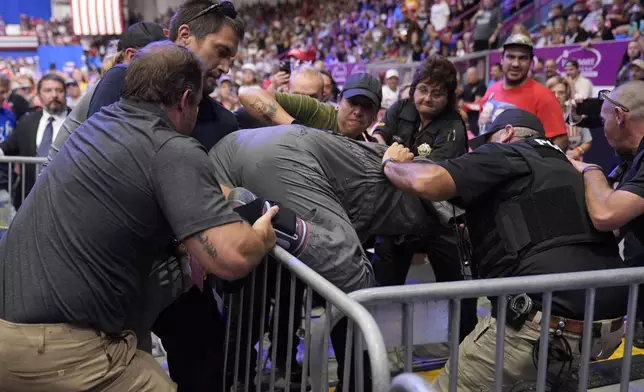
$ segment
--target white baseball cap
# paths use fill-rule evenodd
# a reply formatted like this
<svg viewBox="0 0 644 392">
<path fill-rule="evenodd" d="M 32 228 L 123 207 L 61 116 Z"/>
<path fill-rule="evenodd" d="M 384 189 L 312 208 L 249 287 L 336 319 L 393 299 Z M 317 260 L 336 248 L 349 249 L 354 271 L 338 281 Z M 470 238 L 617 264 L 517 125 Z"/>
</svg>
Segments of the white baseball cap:
<svg viewBox="0 0 644 392">
<path fill-rule="evenodd" d="M 400 78 L 399 76 L 399 72 L 397 70 L 393 69 L 389 69 L 386 73 L 385 76 L 385 80 L 387 80 L 393 77 Z"/>
<path fill-rule="evenodd" d="M 250 71 L 254 73 L 257 71 L 256 67 L 254 64 L 250 63 L 245 63 L 241 68 L 242 71 Z"/>
</svg>

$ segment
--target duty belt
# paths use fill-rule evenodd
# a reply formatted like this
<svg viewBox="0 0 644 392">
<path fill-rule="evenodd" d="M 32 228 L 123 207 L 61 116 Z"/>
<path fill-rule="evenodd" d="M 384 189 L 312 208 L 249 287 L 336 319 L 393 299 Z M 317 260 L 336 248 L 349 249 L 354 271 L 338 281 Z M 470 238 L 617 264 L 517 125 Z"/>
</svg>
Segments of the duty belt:
<svg viewBox="0 0 644 392">
<path fill-rule="evenodd" d="M 563 322 L 563 331 L 573 334 L 580 335 L 583 333 L 584 327 L 584 321 L 564 318 L 556 316 L 552 316 L 549 325 L 551 329 L 556 329 L 560 328 Z M 600 332 L 601 326 L 604 322 L 610 322 L 610 332 L 614 332 L 622 328 L 624 321 L 623 317 L 622 317 L 611 320 L 603 321 L 596 321 L 592 323 L 593 327 L 593 335 Z M 531 311 L 526 318 L 527 321 L 533 321 L 540 311 Z"/>
</svg>

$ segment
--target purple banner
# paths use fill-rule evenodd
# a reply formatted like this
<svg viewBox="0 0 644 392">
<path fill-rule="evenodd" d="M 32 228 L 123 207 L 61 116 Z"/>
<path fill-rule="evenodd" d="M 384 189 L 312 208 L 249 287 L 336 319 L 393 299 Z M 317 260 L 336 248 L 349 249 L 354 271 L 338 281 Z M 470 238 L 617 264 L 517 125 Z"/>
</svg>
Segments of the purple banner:
<svg viewBox="0 0 644 392">
<path fill-rule="evenodd" d="M 358 73 L 367 73 L 367 67 L 365 63 L 357 63 L 353 64 L 345 63 L 339 63 L 337 64 L 329 64 L 326 66 L 329 71 L 332 75 L 334 80 L 338 85 L 341 89 L 346 80 L 351 74 Z"/>
<path fill-rule="evenodd" d="M 616 77 L 620 67 L 621 62 L 629 41 L 612 41 L 608 42 L 595 43 L 590 47 L 585 49 L 578 45 L 568 45 L 535 49 L 535 57 L 539 57 L 545 60 L 551 59 L 555 59 L 557 63 L 559 73 L 563 75 L 565 63 L 569 60 L 578 60 L 582 75 L 590 79 L 595 86 L 614 86 Z M 495 51 L 490 54 L 490 64 L 500 63 L 501 57 L 500 51 Z"/>
</svg>

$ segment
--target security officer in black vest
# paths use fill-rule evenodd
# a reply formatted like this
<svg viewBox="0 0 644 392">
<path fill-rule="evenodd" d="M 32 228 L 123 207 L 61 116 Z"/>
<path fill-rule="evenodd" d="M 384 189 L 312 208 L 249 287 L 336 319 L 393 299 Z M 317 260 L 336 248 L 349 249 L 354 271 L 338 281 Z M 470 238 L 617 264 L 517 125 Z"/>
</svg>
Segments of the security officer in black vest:
<svg viewBox="0 0 644 392">
<path fill-rule="evenodd" d="M 586 210 L 583 179 L 556 145 L 544 137 L 545 133 L 542 123 L 535 115 L 520 109 L 508 109 L 497 117 L 487 132 L 474 139 L 474 147 L 489 142 L 469 154 L 434 164 L 410 162 L 414 157 L 405 147 L 393 144 L 383 158 L 384 173 L 396 186 L 434 201 L 449 200 L 466 210 L 466 221 L 473 247 L 473 260 L 481 279 L 620 268 L 622 264 L 614 236 L 610 233 L 601 233 L 594 228 Z M 540 334 L 541 296 L 537 294 L 522 294 L 510 298 L 505 333 L 505 357 L 513 359 L 504 363 L 504 385 L 535 380 L 537 370 L 533 362 L 533 351 Z M 458 373 L 458 390 L 479 390 L 493 385 L 496 339 L 496 302 L 492 300 L 492 316 L 480 320 L 475 329 L 459 346 L 459 369 L 468 369 Z M 562 378 L 570 373 L 558 371 L 563 368 L 574 368 L 580 354 L 581 335 L 584 325 L 585 296 L 583 290 L 553 293 L 551 326 L 563 336 L 552 343 L 564 348 L 559 358 L 549 358 L 549 371 Z M 599 289 L 596 299 L 594 329 L 601 332 L 594 336 L 596 352 L 591 353 L 595 360 L 611 355 L 621 342 L 628 295 L 625 289 Z M 448 364 L 434 383 L 437 391 L 449 390 Z"/>
<path fill-rule="evenodd" d="M 456 103 L 457 69 L 447 58 L 437 55 L 429 57 L 419 66 L 414 75 L 410 91 L 410 97 L 400 100 L 391 106 L 373 133 L 374 137 L 384 144 L 399 143 L 410 149 L 416 155 L 428 158 L 435 162 L 457 157 L 467 152 L 467 134 L 463 118 L 455 111 Z M 426 239 L 406 237 L 377 237 L 375 245 L 374 270 L 378 283 L 383 286 L 404 285 L 414 254 L 419 253 L 428 255 L 437 281 L 454 281 L 463 279 L 458 257 L 457 239 L 455 231 L 448 228 L 444 234 Z M 463 302 L 461 324 L 461 337 L 463 338 L 473 329 L 476 322 L 476 300 Z"/>
</svg>

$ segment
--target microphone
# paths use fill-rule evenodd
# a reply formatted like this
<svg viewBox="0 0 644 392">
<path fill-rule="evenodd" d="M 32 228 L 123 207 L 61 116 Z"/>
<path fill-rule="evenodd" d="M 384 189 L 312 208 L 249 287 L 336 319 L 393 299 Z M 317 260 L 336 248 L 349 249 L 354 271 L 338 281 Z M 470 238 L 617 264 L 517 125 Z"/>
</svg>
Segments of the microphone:
<svg viewBox="0 0 644 392">
<path fill-rule="evenodd" d="M 234 210 L 247 221 L 252 224 L 274 205 L 278 205 L 280 209 L 276 216 L 272 219 L 272 224 L 276 234 L 277 240 L 277 244 L 289 252 L 296 257 L 300 255 L 306 247 L 310 231 L 308 224 L 299 217 L 291 210 L 277 203 L 261 199 L 247 189 L 242 187 L 236 187 L 229 193 L 228 200 L 232 205 Z"/>
<path fill-rule="evenodd" d="M 257 199 L 257 196 L 255 195 L 247 189 L 242 187 L 237 187 L 232 190 L 229 194 L 227 199 L 231 202 L 233 208 L 236 208 L 240 206 L 249 204 Z"/>
</svg>

